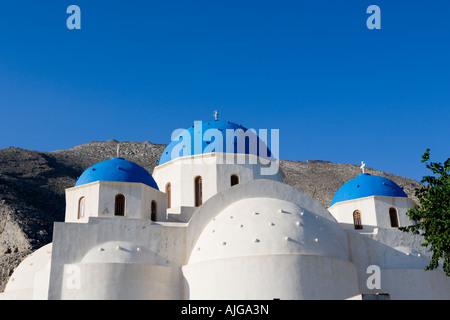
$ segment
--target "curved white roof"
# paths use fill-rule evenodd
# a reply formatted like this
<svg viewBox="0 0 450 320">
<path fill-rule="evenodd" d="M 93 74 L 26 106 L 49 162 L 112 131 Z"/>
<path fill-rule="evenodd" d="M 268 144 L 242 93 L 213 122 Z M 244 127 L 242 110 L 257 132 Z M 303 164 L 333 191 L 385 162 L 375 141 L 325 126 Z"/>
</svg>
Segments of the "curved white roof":
<svg viewBox="0 0 450 320">
<path fill-rule="evenodd" d="M 8 292 L 26 290 L 32 290 L 34 286 L 35 276 L 49 266 L 51 261 L 52 243 L 46 245 L 35 251 L 24 259 L 15 270 L 8 282 L 5 288 L 4 293 Z"/>
<path fill-rule="evenodd" d="M 209 260 L 237 257 L 259 255 L 298 254 L 328 256 L 348 260 L 346 245 L 342 240 L 343 230 L 335 223 L 324 217 L 324 212 L 315 212 L 309 211 L 297 204 L 282 199 L 258 197 L 239 200 L 231 204 L 214 217 L 206 226 L 196 242 L 189 260 L 189 264 Z"/>
</svg>

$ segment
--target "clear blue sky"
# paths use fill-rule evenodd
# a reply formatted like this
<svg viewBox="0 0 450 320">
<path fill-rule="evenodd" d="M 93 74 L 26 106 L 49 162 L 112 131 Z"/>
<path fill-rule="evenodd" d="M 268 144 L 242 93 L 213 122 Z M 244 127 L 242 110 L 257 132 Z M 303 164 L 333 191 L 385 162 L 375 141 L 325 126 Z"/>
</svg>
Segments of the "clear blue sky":
<svg viewBox="0 0 450 320">
<path fill-rule="evenodd" d="M 173 129 L 191 126 L 195 120 L 212 121 L 212 111 L 217 108 L 221 118 L 255 129 L 280 129 L 280 158 L 290 160 L 320 159 L 340 163 L 359 164 L 363 159 L 369 167 L 420 180 L 427 172 L 420 160 L 425 148 L 431 148 L 431 159 L 442 162 L 450 156 L 450 1 L 350 0 L 307 1 L 293 0 L 162 0 L 158 1 L 54 0 L 31 1 L 17 0 L 2 0 L 0 4 L 0 108 L 1 114 L 0 149 L 11 146 L 42 151 L 65 149 L 95 140 L 150 141 L 154 143 L 168 143 Z M 66 8 L 74 3 L 81 8 L 82 30 L 68 30 Z M 381 7 L 381 30 L 368 30 L 366 8 L 372 4 Z"/>
</svg>

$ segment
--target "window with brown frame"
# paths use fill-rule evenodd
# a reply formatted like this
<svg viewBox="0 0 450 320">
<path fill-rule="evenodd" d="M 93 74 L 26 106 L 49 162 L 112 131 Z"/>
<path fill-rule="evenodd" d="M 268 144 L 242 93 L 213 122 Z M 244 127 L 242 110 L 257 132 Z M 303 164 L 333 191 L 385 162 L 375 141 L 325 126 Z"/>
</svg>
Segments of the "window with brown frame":
<svg viewBox="0 0 450 320">
<path fill-rule="evenodd" d="M 117 194 L 115 198 L 115 216 L 125 216 L 125 196 L 122 194 Z"/>
<path fill-rule="evenodd" d="M 152 221 L 156 221 L 157 213 L 157 205 L 156 201 L 153 200 L 151 203 L 151 219 Z"/>
<path fill-rule="evenodd" d="M 167 207 L 168 209 L 171 208 L 171 183 L 167 183 L 166 187 L 166 191 Z"/>
<path fill-rule="evenodd" d="M 85 197 L 81 197 L 79 200 L 78 211 L 78 219 L 81 219 L 85 217 Z"/>
<path fill-rule="evenodd" d="M 355 230 L 359 230 L 363 229 L 362 221 L 361 216 L 361 212 L 359 210 L 355 210 L 353 213 L 354 228 Z"/>
<path fill-rule="evenodd" d="M 195 178 L 195 207 L 198 207 L 202 205 L 202 178 L 203 177 L 199 176 Z"/>
<path fill-rule="evenodd" d="M 396 228 L 398 228 L 399 227 L 398 214 L 396 209 L 392 207 L 389 210 L 390 221 L 391 227 Z"/>
<path fill-rule="evenodd" d="M 239 176 L 235 174 L 233 174 L 230 179 L 231 181 L 231 186 L 233 186 L 239 184 Z"/>
</svg>

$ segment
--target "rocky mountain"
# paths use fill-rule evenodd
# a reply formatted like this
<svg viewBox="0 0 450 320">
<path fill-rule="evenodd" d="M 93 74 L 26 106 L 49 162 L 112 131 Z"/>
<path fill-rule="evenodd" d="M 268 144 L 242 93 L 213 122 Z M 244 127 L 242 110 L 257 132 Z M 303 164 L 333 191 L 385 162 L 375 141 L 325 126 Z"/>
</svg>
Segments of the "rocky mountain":
<svg viewBox="0 0 450 320">
<path fill-rule="evenodd" d="M 7 281 L 15 268 L 28 254 L 52 241 L 53 222 L 64 220 L 65 208 L 65 189 L 73 186 L 77 179 L 85 169 L 99 162 L 115 157 L 119 146 L 119 155 L 136 163 L 152 172 L 166 145 L 154 144 L 147 142 L 121 142 L 114 140 L 101 142 L 92 142 L 69 149 L 51 152 L 41 152 L 16 148 L 12 147 L 0 150 L 0 293 L 4 290 Z M 327 207 L 337 189 L 344 183 L 360 173 L 359 165 L 338 164 L 327 161 L 309 161 L 305 162 L 284 160 L 280 162 L 286 183 L 303 191 L 316 199 Z M 403 187 L 406 193 L 414 200 L 414 190 L 420 185 L 417 181 L 368 168 L 367 172 L 387 177 Z"/>
</svg>

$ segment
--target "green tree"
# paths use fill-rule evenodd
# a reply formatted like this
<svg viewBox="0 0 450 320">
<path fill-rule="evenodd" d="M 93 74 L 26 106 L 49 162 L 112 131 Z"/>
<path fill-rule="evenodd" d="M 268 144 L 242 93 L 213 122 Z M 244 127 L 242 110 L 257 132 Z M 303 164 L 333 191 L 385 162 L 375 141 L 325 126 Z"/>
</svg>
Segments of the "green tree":
<svg viewBox="0 0 450 320">
<path fill-rule="evenodd" d="M 428 247 L 428 249 L 433 255 L 430 263 L 425 270 L 433 270 L 439 267 L 440 260 L 443 261 L 443 269 L 448 277 L 450 274 L 450 158 L 446 160 L 444 164 L 434 162 L 430 162 L 430 149 L 427 149 L 422 158 L 422 163 L 426 163 L 426 167 L 432 171 L 432 175 L 426 176 L 421 180 L 422 186 L 414 192 L 420 203 L 406 213 L 416 224 L 399 229 L 405 232 L 411 232 L 414 234 L 419 234 L 425 238 L 422 246 Z"/>
</svg>

